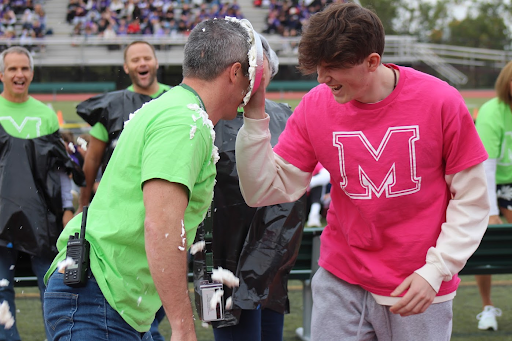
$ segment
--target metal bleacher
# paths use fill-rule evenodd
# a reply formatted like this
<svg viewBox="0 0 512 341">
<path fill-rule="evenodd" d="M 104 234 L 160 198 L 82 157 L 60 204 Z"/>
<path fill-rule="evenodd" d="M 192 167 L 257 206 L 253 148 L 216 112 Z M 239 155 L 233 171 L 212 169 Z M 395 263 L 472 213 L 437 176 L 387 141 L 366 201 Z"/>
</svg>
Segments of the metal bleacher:
<svg viewBox="0 0 512 341">
<path fill-rule="evenodd" d="M 118 37 L 113 40 L 106 40 L 100 37 L 65 37 L 51 36 L 38 40 L 34 39 L 34 44 L 44 45 L 44 50 L 34 55 L 35 64 L 42 66 L 83 66 L 116 65 L 122 63 L 122 47 L 135 39 L 143 39 L 161 48 L 156 52 L 160 65 L 181 65 L 183 58 L 183 52 L 187 37 L 180 35 L 162 38 L 128 36 Z M 386 36 L 386 47 L 383 57 L 383 61 L 402 65 L 412 65 L 423 63 L 431 67 L 452 84 L 466 84 L 467 76 L 457 69 L 454 65 L 501 69 L 512 57 L 512 51 L 481 49 L 447 45 L 419 43 L 415 38 L 407 36 Z M 299 41 L 300 37 L 288 38 L 272 35 L 267 38 L 272 47 L 277 51 L 281 65 L 298 65 L 297 52 L 286 47 Z M 107 46 L 120 46 L 119 50 L 111 50 Z M 0 45 L 5 44 L 5 41 L 0 41 Z M 13 40 L 9 43 L 17 43 Z"/>
</svg>

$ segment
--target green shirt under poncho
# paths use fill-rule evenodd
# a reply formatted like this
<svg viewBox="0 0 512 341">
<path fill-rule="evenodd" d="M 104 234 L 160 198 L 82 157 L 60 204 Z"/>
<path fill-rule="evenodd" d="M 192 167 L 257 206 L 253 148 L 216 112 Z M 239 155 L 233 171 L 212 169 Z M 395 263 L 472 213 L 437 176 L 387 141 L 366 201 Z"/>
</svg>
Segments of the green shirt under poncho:
<svg viewBox="0 0 512 341">
<path fill-rule="evenodd" d="M 88 210 L 86 238 L 91 244 L 90 256 L 92 272 L 106 300 L 138 332 L 147 332 L 161 303 L 150 273 L 145 250 L 144 231 L 145 208 L 143 202 L 142 186 L 145 181 L 157 178 L 185 185 L 189 192 L 189 203 L 185 212 L 184 222 L 188 246 L 193 242 L 197 227 L 204 217 L 212 199 L 216 171 L 214 157 L 218 154 L 213 151 L 212 126 L 210 120 L 204 121 L 201 112 L 202 102 L 196 94 L 181 86 L 173 88 L 158 98 L 144 105 L 125 126 L 96 194 Z M 58 263 L 66 258 L 66 246 L 69 236 L 80 230 L 81 214 L 70 221 L 59 238 L 57 245 L 60 251 L 46 275 L 45 282 L 55 270 Z"/>
<path fill-rule="evenodd" d="M 108 142 L 108 132 L 104 125 L 101 123 L 97 123 L 90 129 L 89 134 L 97 139 L 102 141 L 104 142 Z M 162 93 L 170 89 L 171 87 L 167 85 L 159 83 L 159 88 L 157 92 L 149 96 L 152 98 L 156 98 L 159 97 Z M 127 90 L 134 92 L 135 92 L 133 85 L 132 85 L 127 88 Z"/>
<path fill-rule="evenodd" d="M 0 96 L 0 123 L 6 132 L 13 137 L 25 139 L 30 139 L 51 134 L 59 129 L 58 119 L 54 111 L 43 103 L 30 96 L 27 101 L 21 103 L 17 103 L 6 100 L 3 96 Z"/>
</svg>

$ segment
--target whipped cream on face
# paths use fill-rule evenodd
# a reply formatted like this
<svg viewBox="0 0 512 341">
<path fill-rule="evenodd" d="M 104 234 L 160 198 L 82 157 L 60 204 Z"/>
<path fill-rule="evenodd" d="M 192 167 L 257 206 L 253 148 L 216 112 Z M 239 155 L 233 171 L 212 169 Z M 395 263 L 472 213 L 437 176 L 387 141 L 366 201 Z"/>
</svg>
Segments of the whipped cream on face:
<svg viewBox="0 0 512 341">
<path fill-rule="evenodd" d="M 243 100 L 242 107 L 246 105 L 250 99 L 254 85 L 256 76 L 257 62 L 257 52 L 256 41 L 254 35 L 256 34 L 250 22 L 246 19 L 238 19 L 235 17 L 226 16 L 225 20 L 239 23 L 247 32 L 249 36 L 248 42 L 249 42 L 251 47 L 248 52 L 249 68 L 248 70 L 250 83 L 248 90 Z"/>
</svg>

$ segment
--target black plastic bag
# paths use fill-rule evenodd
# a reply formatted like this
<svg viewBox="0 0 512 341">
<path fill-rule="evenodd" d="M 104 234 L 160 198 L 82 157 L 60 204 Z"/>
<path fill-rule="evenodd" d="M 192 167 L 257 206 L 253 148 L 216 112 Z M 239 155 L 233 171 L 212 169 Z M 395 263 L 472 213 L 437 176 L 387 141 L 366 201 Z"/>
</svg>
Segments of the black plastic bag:
<svg viewBox="0 0 512 341">
<path fill-rule="evenodd" d="M 78 104 L 76 108 L 77 114 L 89 124 L 93 127 L 96 123 L 100 123 L 107 129 L 109 140 L 102 162 L 104 171 L 111 157 L 124 126 L 125 121 L 129 120 L 129 116 L 139 109 L 146 103 L 152 100 L 152 97 L 128 90 L 120 90 L 98 95 L 90 98 Z"/>
<path fill-rule="evenodd" d="M 217 164 L 217 182 L 215 187 L 213 211 L 213 245 L 214 267 L 220 266 L 233 272 L 240 280 L 240 287 L 232 289 L 224 286 L 224 298 L 233 297 L 233 309 L 226 311 L 224 321 L 212 322 L 214 327 L 224 327 L 238 324 L 241 309 L 249 309 L 268 308 L 283 314 L 289 312 L 289 304 L 287 292 L 287 282 L 289 273 L 295 263 L 301 242 L 306 213 L 306 199 L 305 194 L 299 201 L 257 208 L 247 207 L 240 191 L 235 161 L 235 146 L 236 136 L 243 123 L 242 115 L 238 115 L 234 120 L 226 121 L 222 120 L 215 126 L 216 136 L 215 144 L 219 149 L 220 160 Z M 271 117 L 269 128 L 271 133 L 271 145 L 277 144 L 279 135 L 283 131 L 291 111 L 287 105 L 266 100 L 265 110 Z M 194 258 L 194 278 L 196 293 L 196 308 L 198 305 L 198 283 L 204 279 L 204 254 L 198 253 Z M 203 231 L 200 225 L 196 239 L 200 240 Z"/>
<path fill-rule="evenodd" d="M 65 148 L 58 131 L 52 134 L 32 139 L 23 139 L 12 137 L 0 125 L 0 246 L 12 246 L 16 249 L 32 255 L 44 257 L 54 257 L 57 253 L 56 242 L 63 228 L 62 223 L 62 209 L 61 188 L 59 172 L 64 171 L 69 174 L 73 174 L 73 179 L 79 186 L 84 184 L 85 178 L 82 172 L 67 154 Z"/>
</svg>

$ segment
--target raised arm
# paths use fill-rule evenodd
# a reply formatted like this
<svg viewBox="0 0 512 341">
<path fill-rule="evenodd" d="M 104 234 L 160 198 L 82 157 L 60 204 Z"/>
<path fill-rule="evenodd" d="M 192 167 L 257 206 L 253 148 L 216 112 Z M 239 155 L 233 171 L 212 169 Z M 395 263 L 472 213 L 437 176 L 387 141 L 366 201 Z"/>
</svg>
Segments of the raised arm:
<svg viewBox="0 0 512 341">
<path fill-rule="evenodd" d="M 308 188 L 312 174 L 301 170 L 288 162 L 273 152 L 270 142 L 269 119 L 268 115 L 263 119 L 251 119 L 244 116 L 244 125 L 237 134 L 236 147 L 237 169 L 239 175 L 242 195 L 249 206 L 263 206 L 294 201 L 301 197 Z"/>
</svg>

